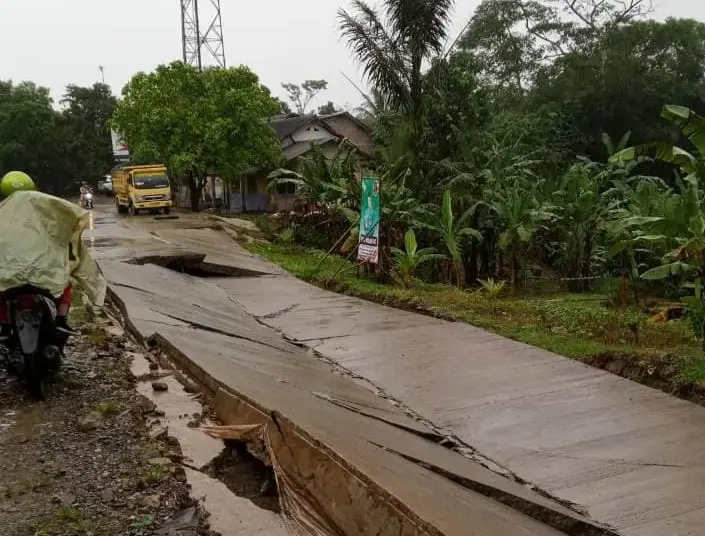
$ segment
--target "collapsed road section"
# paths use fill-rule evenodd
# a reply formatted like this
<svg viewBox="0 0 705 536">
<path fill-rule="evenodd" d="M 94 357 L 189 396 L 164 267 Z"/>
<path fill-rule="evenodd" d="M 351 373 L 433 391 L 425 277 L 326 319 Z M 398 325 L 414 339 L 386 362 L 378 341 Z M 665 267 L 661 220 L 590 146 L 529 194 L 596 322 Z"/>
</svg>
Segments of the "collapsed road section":
<svg viewBox="0 0 705 536">
<path fill-rule="evenodd" d="M 223 426 L 203 430 L 213 436 L 247 443 L 249 451 L 274 469 L 283 516 L 291 533 L 305 535 L 466 535 L 489 536 L 610 535 L 614 532 L 587 519 L 576 511 L 439 444 L 443 440 L 436 432 L 350 378 L 341 375 L 303 349 L 284 340 L 277 332 L 259 323 L 228 298 L 220 288 L 208 280 L 188 273 L 188 256 L 180 258 L 181 270 L 175 272 L 173 256 L 165 263 L 153 251 L 150 264 L 136 264 L 132 259 L 97 256 L 109 284 L 111 295 L 132 335 L 146 345 L 159 348 L 205 391 Z"/>
</svg>

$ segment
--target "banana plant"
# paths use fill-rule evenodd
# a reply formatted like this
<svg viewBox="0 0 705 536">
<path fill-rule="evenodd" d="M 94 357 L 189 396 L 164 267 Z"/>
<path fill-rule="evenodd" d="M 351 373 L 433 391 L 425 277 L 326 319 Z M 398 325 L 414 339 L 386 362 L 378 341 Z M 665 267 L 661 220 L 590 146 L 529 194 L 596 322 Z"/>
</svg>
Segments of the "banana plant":
<svg viewBox="0 0 705 536">
<path fill-rule="evenodd" d="M 460 217 L 456 218 L 453 211 L 453 203 L 451 191 L 448 189 L 443 192 L 442 205 L 432 213 L 430 222 L 426 224 L 428 228 L 438 233 L 449 256 L 452 264 L 453 279 L 458 287 L 463 286 L 465 279 L 465 273 L 462 260 L 463 248 L 463 241 L 469 237 L 481 241 L 483 236 L 479 231 L 469 226 L 468 220 L 473 215 L 480 204 L 476 203 L 466 210 Z"/>
<path fill-rule="evenodd" d="M 705 180 L 705 118 L 686 107 L 674 105 L 667 105 L 662 109 L 661 117 L 679 127 L 697 152 L 694 153 L 666 142 L 657 141 L 624 149 L 616 153 L 610 158 L 610 162 L 631 161 L 639 158 L 650 157 L 679 166 L 685 176 L 696 176 L 701 180 Z"/>
<path fill-rule="evenodd" d="M 547 224 L 556 220 L 558 216 L 553 212 L 553 207 L 543 202 L 537 189 L 518 181 L 511 185 L 498 188 L 490 194 L 490 198 L 487 204 L 497 219 L 496 225 L 499 233 L 497 245 L 509 256 L 511 269 L 510 280 L 513 293 L 517 292 L 519 284 L 518 275 L 522 260 L 536 235 L 539 231 L 547 229 Z"/>
<path fill-rule="evenodd" d="M 403 288 L 410 288 L 413 283 L 413 277 L 416 270 L 423 264 L 430 261 L 446 259 L 446 255 L 438 254 L 434 248 L 428 248 L 418 249 L 416 237 L 413 229 L 409 229 L 405 234 L 404 241 L 405 249 L 403 250 L 394 247 L 390 248 L 394 259 L 393 272 L 393 277 Z"/>
<path fill-rule="evenodd" d="M 705 265 L 705 196 L 700 186 L 705 179 L 705 118 L 685 107 L 673 105 L 665 105 L 660 116 L 679 127 L 697 152 L 692 152 L 665 142 L 654 142 L 625 149 L 612 156 L 611 161 L 628 161 L 643 157 L 650 157 L 680 166 L 683 177 L 677 179 L 678 191 L 669 196 L 662 208 L 663 216 L 653 222 L 663 238 L 675 243 L 675 247 L 665 256 L 663 265 L 651 269 L 642 274 L 642 279 L 663 279 L 672 276 L 696 272 L 698 278 L 702 277 Z"/>
<path fill-rule="evenodd" d="M 361 189 L 355 174 L 356 166 L 355 151 L 345 142 L 341 142 L 333 156 L 329 158 L 324 153 L 320 147 L 313 144 L 307 156 L 301 158 L 300 172 L 288 169 L 278 169 L 269 174 L 269 189 L 272 190 L 283 184 L 293 184 L 296 188 L 297 194 L 301 199 L 305 200 L 311 209 L 327 213 L 336 212 L 340 206 L 356 208 L 359 203 Z"/>
</svg>

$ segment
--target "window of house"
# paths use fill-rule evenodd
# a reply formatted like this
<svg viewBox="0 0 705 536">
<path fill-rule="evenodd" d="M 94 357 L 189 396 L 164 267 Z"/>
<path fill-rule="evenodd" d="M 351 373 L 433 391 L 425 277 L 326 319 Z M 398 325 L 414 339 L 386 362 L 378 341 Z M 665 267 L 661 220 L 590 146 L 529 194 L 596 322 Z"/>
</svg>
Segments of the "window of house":
<svg viewBox="0 0 705 536">
<path fill-rule="evenodd" d="M 276 192 L 281 195 L 294 195 L 296 192 L 296 185 L 291 183 L 281 183 L 276 185 Z"/>
</svg>

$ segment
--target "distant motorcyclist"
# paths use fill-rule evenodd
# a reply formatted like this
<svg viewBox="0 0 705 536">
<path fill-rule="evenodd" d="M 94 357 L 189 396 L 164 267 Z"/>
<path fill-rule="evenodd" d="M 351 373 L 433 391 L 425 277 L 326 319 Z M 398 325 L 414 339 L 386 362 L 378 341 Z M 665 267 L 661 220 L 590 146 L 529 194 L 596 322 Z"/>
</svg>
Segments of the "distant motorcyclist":
<svg viewBox="0 0 705 536">
<path fill-rule="evenodd" d="M 92 190 L 86 181 L 82 181 L 80 189 L 80 203 L 81 207 L 85 208 L 86 193 L 87 194 L 92 194 Z"/>
</svg>

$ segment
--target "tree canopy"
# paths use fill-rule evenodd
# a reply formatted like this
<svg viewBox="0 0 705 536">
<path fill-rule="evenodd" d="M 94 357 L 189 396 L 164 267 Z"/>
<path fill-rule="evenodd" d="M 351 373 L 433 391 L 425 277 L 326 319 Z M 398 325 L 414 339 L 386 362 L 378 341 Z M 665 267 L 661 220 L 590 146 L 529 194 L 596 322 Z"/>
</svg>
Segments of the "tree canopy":
<svg viewBox="0 0 705 536">
<path fill-rule="evenodd" d="M 282 86 L 286 92 L 289 100 L 294 106 L 297 113 L 301 114 L 305 114 L 311 101 L 322 91 L 326 90 L 328 86 L 328 81 L 321 79 L 307 80 L 300 84 L 290 83 L 283 83 Z M 285 108 L 289 109 L 288 104 Z"/>
<path fill-rule="evenodd" d="M 194 210 L 198 208 L 198 200 L 208 174 L 216 174 L 223 178 L 232 180 L 251 168 L 277 162 L 280 157 L 279 142 L 265 120 L 279 112 L 280 104 L 259 81 L 257 76 L 246 67 L 198 70 L 179 61 L 169 65 L 161 66 L 151 73 L 139 73 L 126 85 L 113 117 L 113 122 L 138 157 L 167 163 L 173 176 L 182 180 L 191 191 L 191 198 Z"/>
<path fill-rule="evenodd" d="M 39 182 L 41 189 L 57 193 L 71 192 L 77 181 L 86 180 L 92 181 L 111 170 L 112 158 L 109 131 L 106 123 L 112 114 L 115 99 L 106 85 L 98 84 L 87 88 L 69 85 L 62 101 L 63 110 L 56 110 L 48 89 L 27 82 L 16 84 L 9 82 L 0 82 L 0 175 L 12 169 L 23 170 Z"/>
</svg>

